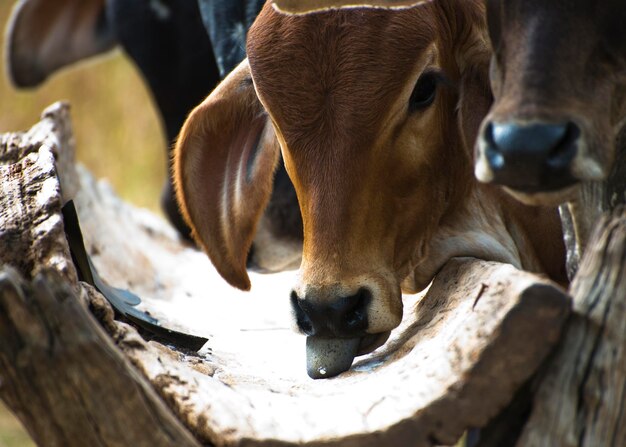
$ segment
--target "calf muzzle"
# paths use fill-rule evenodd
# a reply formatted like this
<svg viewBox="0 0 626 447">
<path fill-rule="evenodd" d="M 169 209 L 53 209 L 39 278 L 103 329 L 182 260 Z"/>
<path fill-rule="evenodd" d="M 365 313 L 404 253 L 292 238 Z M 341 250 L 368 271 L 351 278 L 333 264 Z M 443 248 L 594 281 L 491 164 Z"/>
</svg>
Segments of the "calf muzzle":
<svg viewBox="0 0 626 447">
<path fill-rule="evenodd" d="M 364 335 L 368 325 L 367 312 L 367 307 L 371 300 L 373 294 L 366 288 L 360 288 L 356 293 L 350 296 L 328 297 L 322 292 L 311 292 L 300 298 L 294 290 L 291 295 L 291 302 L 297 325 L 300 330 L 307 335 L 312 336 L 343 338 L 357 337 Z"/>
<path fill-rule="evenodd" d="M 556 123 L 535 122 L 528 124 L 509 122 L 500 123 L 490 122 L 485 126 L 482 138 L 482 142 L 486 160 L 493 173 L 492 183 L 503 185 L 516 190 L 529 193 L 563 189 L 577 182 L 576 178 L 571 173 L 571 165 L 577 153 L 580 137 L 580 128 L 572 122 Z"/>
<path fill-rule="evenodd" d="M 333 377 L 349 369 L 355 356 L 367 354 L 383 344 L 389 338 L 390 330 L 374 333 L 368 333 L 368 316 L 373 298 L 373 293 L 368 287 L 360 287 L 356 292 L 347 296 L 336 292 L 340 287 L 323 287 L 319 288 L 310 288 L 300 297 L 296 291 L 291 292 L 291 303 L 295 321 L 299 330 L 307 335 L 306 349 L 307 361 L 307 371 L 310 377 L 316 379 Z"/>
</svg>

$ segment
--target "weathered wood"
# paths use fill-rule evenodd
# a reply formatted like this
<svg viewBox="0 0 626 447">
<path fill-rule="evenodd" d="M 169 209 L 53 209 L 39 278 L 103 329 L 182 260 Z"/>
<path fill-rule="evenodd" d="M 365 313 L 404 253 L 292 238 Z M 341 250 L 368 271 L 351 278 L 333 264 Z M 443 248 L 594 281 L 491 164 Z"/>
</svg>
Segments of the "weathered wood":
<svg viewBox="0 0 626 447">
<path fill-rule="evenodd" d="M 304 13 L 333 8 L 346 7 L 370 6 L 391 7 L 407 7 L 414 6 L 418 4 L 428 2 L 433 0 L 273 0 L 274 5 L 281 11 L 294 14 Z"/>
<path fill-rule="evenodd" d="M 28 132 L 0 135 L 0 223 L 0 264 L 11 264 L 29 278 L 34 277 L 41 268 L 54 268 L 60 271 L 70 283 L 76 283 L 77 277 L 65 241 L 60 210 L 64 201 L 61 187 L 67 198 L 71 198 L 78 188 L 74 165 L 74 149 L 67 104 L 58 103 L 44 111 L 41 121 Z M 61 171 L 63 182 L 58 180 L 57 171 Z"/>
<path fill-rule="evenodd" d="M 54 270 L 40 271 L 29 284 L 12 268 L 5 268 L 0 275 L 0 396 L 18 416 L 38 445 L 66 447 L 103 446 L 200 446 L 172 414 L 149 384 L 133 367 L 80 302 L 73 288 Z"/>
<path fill-rule="evenodd" d="M 294 279 L 294 271 L 269 276 L 252 273 L 253 291 L 247 294 L 229 287 L 217 274 L 204 254 L 180 242 L 175 232 L 158 217 L 121 202 L 104 183 L 97 182 L 84 169 L 65 170 L 78 187 L 73 195 L 85 234 L 86 244 L 100 275 L 114 286 L 131 289 L 143 298 L 142 308 L 157 316 L 166 326 L 211 338 L 198 355 L 142 339 L 133 327 L 115 320 L 108 303 L 94 290 L 77 282 L 60 222 L 61 188 L 55 182 L 54 158 L 45 147 L 0 166 L 6 172 L 20 173 L 6 177 L 12 191 L 35 191 L 0 197 L 0 210 L 8 207 L 2 201 L 15 202 L 3 217 L 0 240 L 18 240 L 20 248 L 5 251 L 0 244 L 2 262 L 14 266 L 26 280 L 23 284 L 11 276 L 3 281 L 2 304 L 8 312 L 17 312 L 22 326 L 0 317 L 2 376 L 11 378 L 0 394 L 39 441 L 45 438 L 85 442 L 73 419 L 91 423 L 95 445 L 143 445 L 138 438 L 122 444 L 112 435 L 123 414 L 138 430 L 152 431 L 145 439 L 160 446 L 164 436 L 186 436 L 154 401 L 142 407 L 129 396 L 141 397 L 150 394 L 143 381 L 145 377 L 174 414 L 200 442 L 221 445 L 383 446 L 453 444 L 467 427 L 482 427 L 509 402 L 521 384 L 533 374 L 558 338 L 569 308 L 568 296 L 548 280 L 504 265 L 471 259 L 453 260 L 438 275 L 428 292 L 420 296 L 406 296 L 403 324 L 394 331 L 388 343 L 373 353 L 358 359 L 349 372 L 329 380 L 311 381 L 305 373 L 304 338 L 291 331 L 288 292 Z M 81 297 L 115 344 L 102 335 L 76 299 Z M 110 425 L 98 409 L 112 408 L 116 418 Z M 42 411 L 60 412 L 51 422 L 39 422 Z M 34 222 L 59 222 L 33 232 Z M 8 333 L 36 334 L 17 338 Z M 97 399 L 107 403 L 97 408 Z"/>
<path fill-rule="evenodd" d="M 26 158 L 29 154 L 38 154 L 42 149 L 52 155 L 55 161 L 55 170 L 59 173 L 58 178 L 61 184 L 62 196 L 65 201 L 73 198 L 79 187 L 75 167 L 75 144 L 70 117 L 69 104 L 62 102 L 57 102 L 43 111 L 39 122 L 26 132 L 20 132 L 0 134 L 0 165 L 8 166 Z"/>
<path fill-rule="evenodd" d="M 199 445 L 171 413 L 145 380 L 138 374 L 86 310 L 87 302 L 73 266 L 65 238 L 61 216 L 61 207 L 65 199 L 73 196 L 79 187 L 73 157 L 74 152 L 68 106 L 59 103 L 46 110 L 40 122 L 27 132 L 0 135 L 0 267 L 0 396 L 20 418 L 38 444 L 47 446 L 122 445 Z"/>
<path fill-rule="evenodd" d="M 602 219 L 588 247 L 579 271 L 573 284 L 574 310 L 562 344 L 556 354 L 538 392 L 532 415 L 518 446 L 626 446 L 626 415 L 623 410 L 626 405 L 626 292 L 626 214 L 619 212 L 614 217 Z"/>
<path fill-rule="evenodd" d="M 550 334 L 538 329 L 536 320 L 511 311 L 518 292 L 507 284 L 520 284 L 513 268 L 497 265 L 498 275 L 483 266 L 475 264 L 467 269 L 475 276 L 463 279 L 459 270 L 444 271 L 419 310 L 423 312 L 433 306 L 429 318 L 436 314 L 447 315 L 427 335 L 419 325 L 414 330 L 408 327 L 422 315 L 407 313 L 405 323 L 394 335 L 399 341 L 392 341 L 375 357 L 357 364 L 365 367 L 388 355 L 398 373 L 384 373 L 378 368 L 375 376 L 353 371 L 323 385 L 309 380 L 304 373 L 304 339 L 289 331 L 287 296 L 293 278 L 291 273 L 274 276 L 252 275 L 254 287 L 251 296 L 238 292 L 224 284 L 202 254 L 192 251 L 181 251 L 154 222 L 132 225 L 147 217 L 112 199 L 106 192 L 93 185 L 97 192 L 89 193 L 91 187 L 84 188 L 77 198 L 78 205 L 92 203 L 88 212 L 80 212 L 85 232 L 103 239 L 87 241 L 95 250 L 94 259 L 103 275 L 122 285 L 131 287 L 147 300 L 151 313 L 173 324 L 200 333 L 210 328 L 212 353 L 201 359 L 189 358 L 155 344 L 154 349 L 127 353 L 177 409 L 178 415 L 204 439 L 233 446 L 241 437 L 263 444 L 278 439 L 309 443 L 345 443 L 352 438 L 357 445 L 396 445 L 412 436 L 416 445 L 427 445 L 434 421 L 440 421 L 440 438 L 451 440 L 467 426 L 484 424 L 506 401 L 535 366 L 544 352 L 529 353 L 526 349 L 549 349 L 558 334 L 559 317 L 545 326 Z M 503 368 L 514 373 L 495 374 L 486 381 L 495 394 L 478 391 L 471 380 L 458 382 L 447 395 L 428 394 L 441 387 L 439 371 L 461 368 L 458 364 L 437 363 L 425 357 L 439 357 L 433 350 L 438 342 L 428 338 L 440 328 L 449 327 L 445 333 L 482 334 L 476 339 L 460 337 L 455 346 L 448 347 L 450 340 L 439 339 L 441 356 L 449 361 L 450 351 L 471 353 L 477 361 L 484 346 L 497 346 L 502 340 L 500 331 L 489 328 L 508 312 L 517 315 L 512 327 L 527 326 L 529 334 L 509 339 L 503 345 L 501 357 L 492 357 L 484 363 L 492 368 L 518 354 L 523 367 Z M 378 411 L 371 422 L 361 414 L 373 404 L 391 420 L 396 417 L 407 432 L 382 426 L 377 437 L 371 438 Z M 485 290 L 475 310 L 484 309 L 483 320 L 470 312 L 466 327 L 453 325 L 452 320 L 460 324 L 482 288 L 482 282 L 492 286 Z M 542 305 L 551 306 L 550 299 L 531 304 L 533 293 L 528 293 L 522 306 L 533 316 L 542 315 Z M 474 405 L 459 414 L 455 392 L 481 398 L 465 398 Z M 159 280 L 156 285 L 132 271 L 132 265 L 141 265 Z M 108 215 L 111 220 L 129 222 L 124 227 L 102 226 Z M 427 408 L 438 396 L 448 399 L 446 406 Z M 395 350 L 409 350 L 412 342 L 416 344 L 411 352 L 393 357 Z M 188 295 L 186 306 L 171 297 Z M 338 413 L 346 415 L 342 427 L 336 423 Z M 417 301 L 415 297 L 405 297 L 407 308 Z M 218 380 L 202 379 L 207 370 Z M 181 358 L 192 362 L 192 367 L 181 365 Z M 403 406 L 413 410 L 413 414 L 399 412 Z M 501 383 L 506 390 L 501 395 L 496 383 Z M 276 413 L 285 423 L 276 426 Z M 469 376 L 460 369 L 457 378 Z M 296 421 L 315 421 L 303 426 Z M 336 397 L 338 387 L 346 392 Z M 458 414 L 453 422 L 447 414 Z M 492 406 L 501 397 L 503 403 Z M 103 201 L 107 206 L 92 205 Z M 150 228 L 149 238 L 143 228 Z M 528 281 L 538 280 L 533 274 Z M 494 292 L 493 301 L 486 299 Z M 274 408 L 272 412 L 259 409 Z"/>
</svg>

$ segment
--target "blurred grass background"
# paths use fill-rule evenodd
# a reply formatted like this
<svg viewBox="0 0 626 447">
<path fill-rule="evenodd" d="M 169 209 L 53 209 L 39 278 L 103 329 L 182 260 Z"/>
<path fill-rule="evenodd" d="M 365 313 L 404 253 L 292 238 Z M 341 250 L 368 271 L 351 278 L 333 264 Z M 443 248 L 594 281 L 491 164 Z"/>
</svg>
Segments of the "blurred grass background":
<svg viewBox="0 0 626 447">
<path fill-rule="evenodd" d="M 160 190 L 166 174 L 165 139 L 157 112 L 151 101 L 150 94 L 132 63 L 119 50 L 71 67 L 54 75 L 35 90 L 17 91 L 7 81 L 4 59 L 4 29 L 13 4 L 13 0 L 0 0 L 0 23 L 3 31 L 0 40 L 2 51 L 2 72 L 0 76 L 0 132 L 26 130 L 38 121 L 41 111 L 57 100 L 67 100 L 71 103 L 72 116 L 77 145 L 77 158 L 97 176 L 108 178 L 122 198 L 157 211 Z"/>
<path fill-rule="evenodd" d="M 4 59 L 4 29 L 14 2 L 13 0 L 0 0 L 0 47 L 2 51 L 0 82 L 0 133 L 11 131 L 26 130 L 36 123 L 43 109 L 57 100 L 66 100 L 70 102 L 77 147 L 77 158 L 99 178 L 107 178 L 122 198 L 141 206 L 159 212 L 159 200 L 160 190 L 166 174 L 165 139 L 157 112 L 151 101 L 150 95 L 133 64 L 118 50 L 107 55 L 72 67 L 55 75 L 38 88 L 30 91 L 16 91 L 7 80 Z M 0 447 L 25 447 L 34 445 L 19 423 L 0 401 Z"/>
</svg>

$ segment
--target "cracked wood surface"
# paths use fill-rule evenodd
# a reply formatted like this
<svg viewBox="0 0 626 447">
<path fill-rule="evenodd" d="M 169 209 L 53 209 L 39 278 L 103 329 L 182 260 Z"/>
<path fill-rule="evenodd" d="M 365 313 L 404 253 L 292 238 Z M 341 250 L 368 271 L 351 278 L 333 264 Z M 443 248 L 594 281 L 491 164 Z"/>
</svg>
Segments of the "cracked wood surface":
<svg viewBox="0 0 626 447">
<path fill-rule="evenodd" d="M 74 147 L 67 105 L 59 103 L 43 111 L 42 120 L 27 132 L 0 134 L 0 265 L 7 263 L 15 266 L 29 278 L 33 278 L 42 267 L 53 267 L 62 272 L 70 282 L 75 283 L 77 278 L 64 237 L 63 227 L 60 211 L 63 204 L 62 197 L 71 198 L 77 190 L 77 177 L 74 170 Z"/>
<path fill-rule="evenodd" d="M 98 292 L 76 280 L 59 219 L 61 203 L 66 199 L 56 181 L 54 162 L 64 156 L 43 146 L 27 155 L 13 158 L 0 166 L 5 170 L 28 160 L 30 168 L 7 179 L 37 193 L 2 196 L 0 200 L 31 205 L 11 205 L 9 219 L 4 218 L 0 241 L 9 234 L 22 244 L 9 252 L 0 248 L 0 259 L 17 269 L 26 282 L 4 279 L 1 297 L 5 310 L 17 309 L 24 318 L 22 326 L 0 319 L 0 352 L 7 352 L 0 374 L 4 384 L 0 394 L 38 440 L 50 438 L 55 432 L 73 433 L 72 442 L 82 442 L 73 420 L 84 421 L 86 429 L 107 434 L 111 415 L 118 429 L 135 426 L 157 445 L 173 430 L 185 441 L 175 445 L 191 445 L 184 430 L 179 434 L 175 419 L 180 420 L 200 443 L 230 446 L 380 446 L 453 444 L 467 427 L 482 427 L 507 404 L 521 384 L 534 373 L 557 340 L 569 309 L 569 299 L 561 289 L 544 279 L 506 265 L 470 259 L 453 260 L 439 274 L 426 294 L 404 297 L 406 316 L 387 344 L 368 356 L 358 358 L 350 371 L 330 380 L 312 381 L 305 373 L 304 338 L 290 331 L 288 291 L 294 278 L 294 271 L 273 275 L 252 274 L 253 292 L 246 293 L 230 288 L 217 274 L 204 254 L 179 241 L 174 231 L 158 217 L 122 202 L 104 183 L 95 181 L 84 169 L 60 169 L 62 175 L 75 176 L 60 182 L 78 185 L 73 194 L 90 255 L 103 278 L 113 286 L 131 289 L 143 299 L 142 307 L 170 327 L 211 338 L 199 354 L 183 352 L 154 341 L 144 341 L 133 327 L 115 320 L 108 304 Z M 170 409 L 163 412 L 161 399 L 146 398 L 151 404 L 133 406 L 129 391 L 138 398 L 152 396 L 143 384 L 145 378 Z M 52 426 L 38 416 L 55 409 L 52 404 L 68 406 Z M 101 339 L 102 332 L 92 323 L 80 302 L 87 304 L 111 339 Z M 113 436 L 101 437 L 96 445 L 145 445 L 137 443 L 118 444 Z M 33 232 L 34 218 L 59 223 Z M 75 394 L 94 401 L 77 405 Z M 84 355 L 84 362 L 72 358 L 67 352 Z M 41 336 L 19 337 L 31 329 Z M 41 329 L 49 326 L 59 328 L 59 334 Z M 40 399 L 28 399 L 29 393 L 39 393 Z M 16 346 L 9 340 L 24 340 Z M 105 370 L 91 370 L 105 364 Z"/>
</svg>

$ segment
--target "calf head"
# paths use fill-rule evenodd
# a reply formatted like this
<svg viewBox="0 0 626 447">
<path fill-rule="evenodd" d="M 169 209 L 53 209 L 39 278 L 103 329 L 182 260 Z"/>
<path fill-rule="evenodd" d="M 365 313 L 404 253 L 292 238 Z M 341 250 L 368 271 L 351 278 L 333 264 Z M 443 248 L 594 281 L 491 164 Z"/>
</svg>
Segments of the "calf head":
<svg viewBox="0 0 626 447">
<path fill-rule="evenodd" d="M 280 151 L 297 194 L 304 228 L 303 256 L 297 282 L 290 297 L 297 329 L 308 335 L 309 374 L 314 377 L 327 377 L 347 369 L 355 355 L 369 352 L 383 343 L 402 318 L 401 291 L 414 292 L 426 287 L 437 271 L 450 257 L 468 255 L 515 263 L 515 257 L 491 236 L 500 211 L 494 197 L 480 199 L 482 192 L 494 189 L 478 184 L 473 177 L 472 147 L 480 125 L 491 104 L 488 77 L 489 52 L 481 2 L 442 0 L 403 10 L 347 9 L 297 16 L 279 14 L 267 3 L 250 31 L 247 48 L 249 67 L 242 65 L 193 115 L 183 131 L 176 156 L 179 195 L 191 223 L 220 273 L 232 284 L 246 289 L 250 284 L 244 266 L 251 232 L 270 193 L 272 172 Z M 211 180 L 225 165 L 232 174 Z M 215 120 L 228 121 L 221 130 Z M 207 137 L 214 139 L 208 148 Z"/>
<path fill-rule="evenodd" d="M 614 139 L 626 116 L 626 10 L 622 2 L 617 0 L 598 2 L 591 0 L 488 0 L 489 31 L 494 51 L 491 74 L 495 103 L 481 130 L 477 148 L 476 176 L 482 181 L 504 185 L 517 197 L 528 202 L 557 203 L 571 198 L 578 182 L 604 179 L 610 171 L 614 154 Z"/>
</svg>

